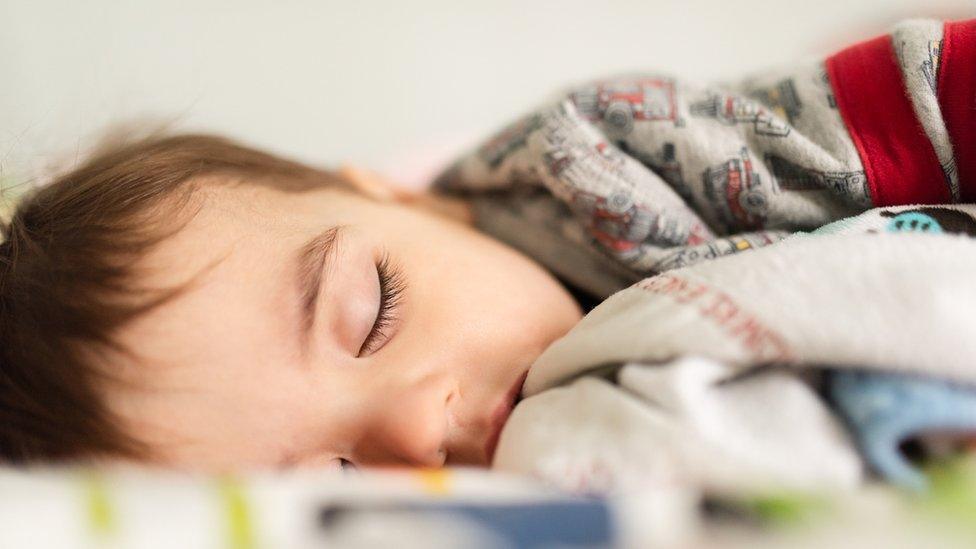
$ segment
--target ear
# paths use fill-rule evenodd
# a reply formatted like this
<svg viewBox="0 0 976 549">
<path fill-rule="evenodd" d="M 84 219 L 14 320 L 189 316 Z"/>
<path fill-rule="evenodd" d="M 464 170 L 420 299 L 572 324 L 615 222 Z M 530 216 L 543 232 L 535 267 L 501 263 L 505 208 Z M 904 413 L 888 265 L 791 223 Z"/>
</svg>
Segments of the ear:
<svg viewBox="0 0 976 549">
<path fill-rule="evenodd" d="M 361 193 L 377 201 L 388 201 L 407 202 L 411 201 L 416 193 L 402 188 L 383 176 L 375 172 L 350 165 L 342 165 L 339 170 L 339 174 Z"/>
</svg>

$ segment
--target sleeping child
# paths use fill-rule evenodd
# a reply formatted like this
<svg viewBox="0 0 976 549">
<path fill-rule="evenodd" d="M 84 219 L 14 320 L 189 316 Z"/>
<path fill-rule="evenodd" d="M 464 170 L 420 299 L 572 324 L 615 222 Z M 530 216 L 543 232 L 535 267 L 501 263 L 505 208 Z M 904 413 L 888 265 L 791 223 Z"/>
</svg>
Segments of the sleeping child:
<svg viewBox="0 0 976 549">
<path fill-rule="evenodd" d="M 926 431 L 974 433 L 976 335 L 964 313 L 976 305 L 969 274 L 976 271 L 976 222 L 968 205 L 976 195 L 975 141 L 976 22 L 912 21 L 822 61 L 726 86 L 698 86 L 655 74 L 614 78 L 574 87 L 509 126 L 442 174 L 429 192 L 407 193 L 362 169 L 320 170 L 214 136 L 155 137 L 103 148 L 87 162 L 24 198 L 2 230 L 0 249 L 0 458 L 9 463 L 134 461 L 201 471 L 312 467 L 488 465 L 527 472 L 573 489 L 603 490 L 673 481 L 720 490 L 770 483 L 802 486 L 858 483 L 865 464 L 890 479 L 918 486 L 914 470 L 892 453 L 905 437 Z M 879 394 L 907 404 L 878 409 Z"/>
</svg>

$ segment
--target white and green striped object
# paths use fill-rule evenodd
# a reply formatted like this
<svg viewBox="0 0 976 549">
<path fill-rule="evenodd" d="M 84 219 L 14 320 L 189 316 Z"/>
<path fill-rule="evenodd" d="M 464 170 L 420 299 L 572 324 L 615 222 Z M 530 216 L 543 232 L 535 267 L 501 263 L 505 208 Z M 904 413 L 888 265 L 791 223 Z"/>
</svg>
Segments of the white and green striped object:
<svg viewBox="0 0 976 549">
<path fill-rule="evenodd" d="M 633 487 L 628 491 L 601 497 L 580 497 L 556 492 L 528 478 L 495 471 L 462 468 L 440 469 L 365 470 L 351 476 L 331 471 L 299 471 L 231 477 L 195 475 L 137 468 L 105 469 L 0 469 L 0 548 L 195 548 L 236 549 L 338 547 L 608 547 L 725 546 L 725 540 L 737 547 L 902 546 L 894 542 L 916 539 L 940 547 L 972 546 L 972 516 L 976 509 L 976 459 L 944 470 L 943 488 L 925 496 L 907 495 L 878 484 L 864 491 L 828 494 L 771 494 L 760 499 L 728 500 L 718 506 L 734 510 L 721 515 L 719 528 L 706 517 L 688 520 L 707 506 L 677 483 L 670 488 Z M 737 527 L 733 517 L 745 517 Z"/>
</svg>

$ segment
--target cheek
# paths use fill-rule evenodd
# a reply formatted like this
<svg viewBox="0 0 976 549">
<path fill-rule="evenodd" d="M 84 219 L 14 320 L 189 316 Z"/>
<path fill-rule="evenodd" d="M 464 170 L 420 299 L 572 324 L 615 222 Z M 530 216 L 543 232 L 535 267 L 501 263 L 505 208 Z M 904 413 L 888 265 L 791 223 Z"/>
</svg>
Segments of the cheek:
<svg viewBox="0 0 976 549">
<path fill-rule="evenodd" d="M 473 289 L 472 299 L 478 299 L 477 307 L 490 315 L 494 330 L 502 334 L 513 345 L 518 345 L 529 355 L 541 353 L 549 344 L 566 333 L 583 315 L 575 300 L 561 284 L 540 266 L 508 249 L 503 249 L 485 257 L 491 257 L 493 261 L 485 261 L 480 269 L 484 271 L 480 287 Z"/>
<path fill-rule="evenodd" d="M 446 330 L 447 339 L 466 351 L 501 358 L 508 362 L 518 362 L 524 357 L 538 352 L 569 329 L 581 316 L 581 312 L 573 299 L 554 278 L 530 260 L 499 244 L 473 238 L 445 243 L 436 260 L 441 264 L 435 267 L 432 262 L 422 266 L 424 279 L 431 282 L 422 298 L 431 315 L 441 320 L 430 330 Z"/>
</svg>

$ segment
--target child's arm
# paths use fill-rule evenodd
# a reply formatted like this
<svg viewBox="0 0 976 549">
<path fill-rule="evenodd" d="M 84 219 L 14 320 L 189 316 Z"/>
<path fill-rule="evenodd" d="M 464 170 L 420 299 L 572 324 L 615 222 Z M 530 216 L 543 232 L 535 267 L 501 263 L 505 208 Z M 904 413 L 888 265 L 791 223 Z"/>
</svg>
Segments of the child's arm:
<svg viewBox="0 0 976 549">
<path fill-rule="evenodd" d="M 976 199 L 976 159 L 969 152 L 976 144 L 976 20 L 944 23 L 911 21 L 898 26 L 892 34 L 857 44 L 830 57 L 825 64 L 838 108 L 864 169 L 873 206 L 970 202 Z"/>
<path fill-rule="evenodd" d="M 822 61 L 809 62 L 728 85 L 703 85 L 659 75 L 614 78 L 579 86 L 495 135 L 438 180 L 439 189 L 474 191 L 542 187 L 566 206 L 601 246 L 637 272 L 648 273 L 678 266 L 704 254 L 720 255 L 778 240 L 783 231 L 808 230 L 873 207 L 920 203 L 945 203 L 976 200 L 976 155 L 962 152 L 976 149 L 976 22 L 907 21 L 888 34 L 850 47 Z M 733 243 L 723 235 L 742 236 Z"/>
</svg>

